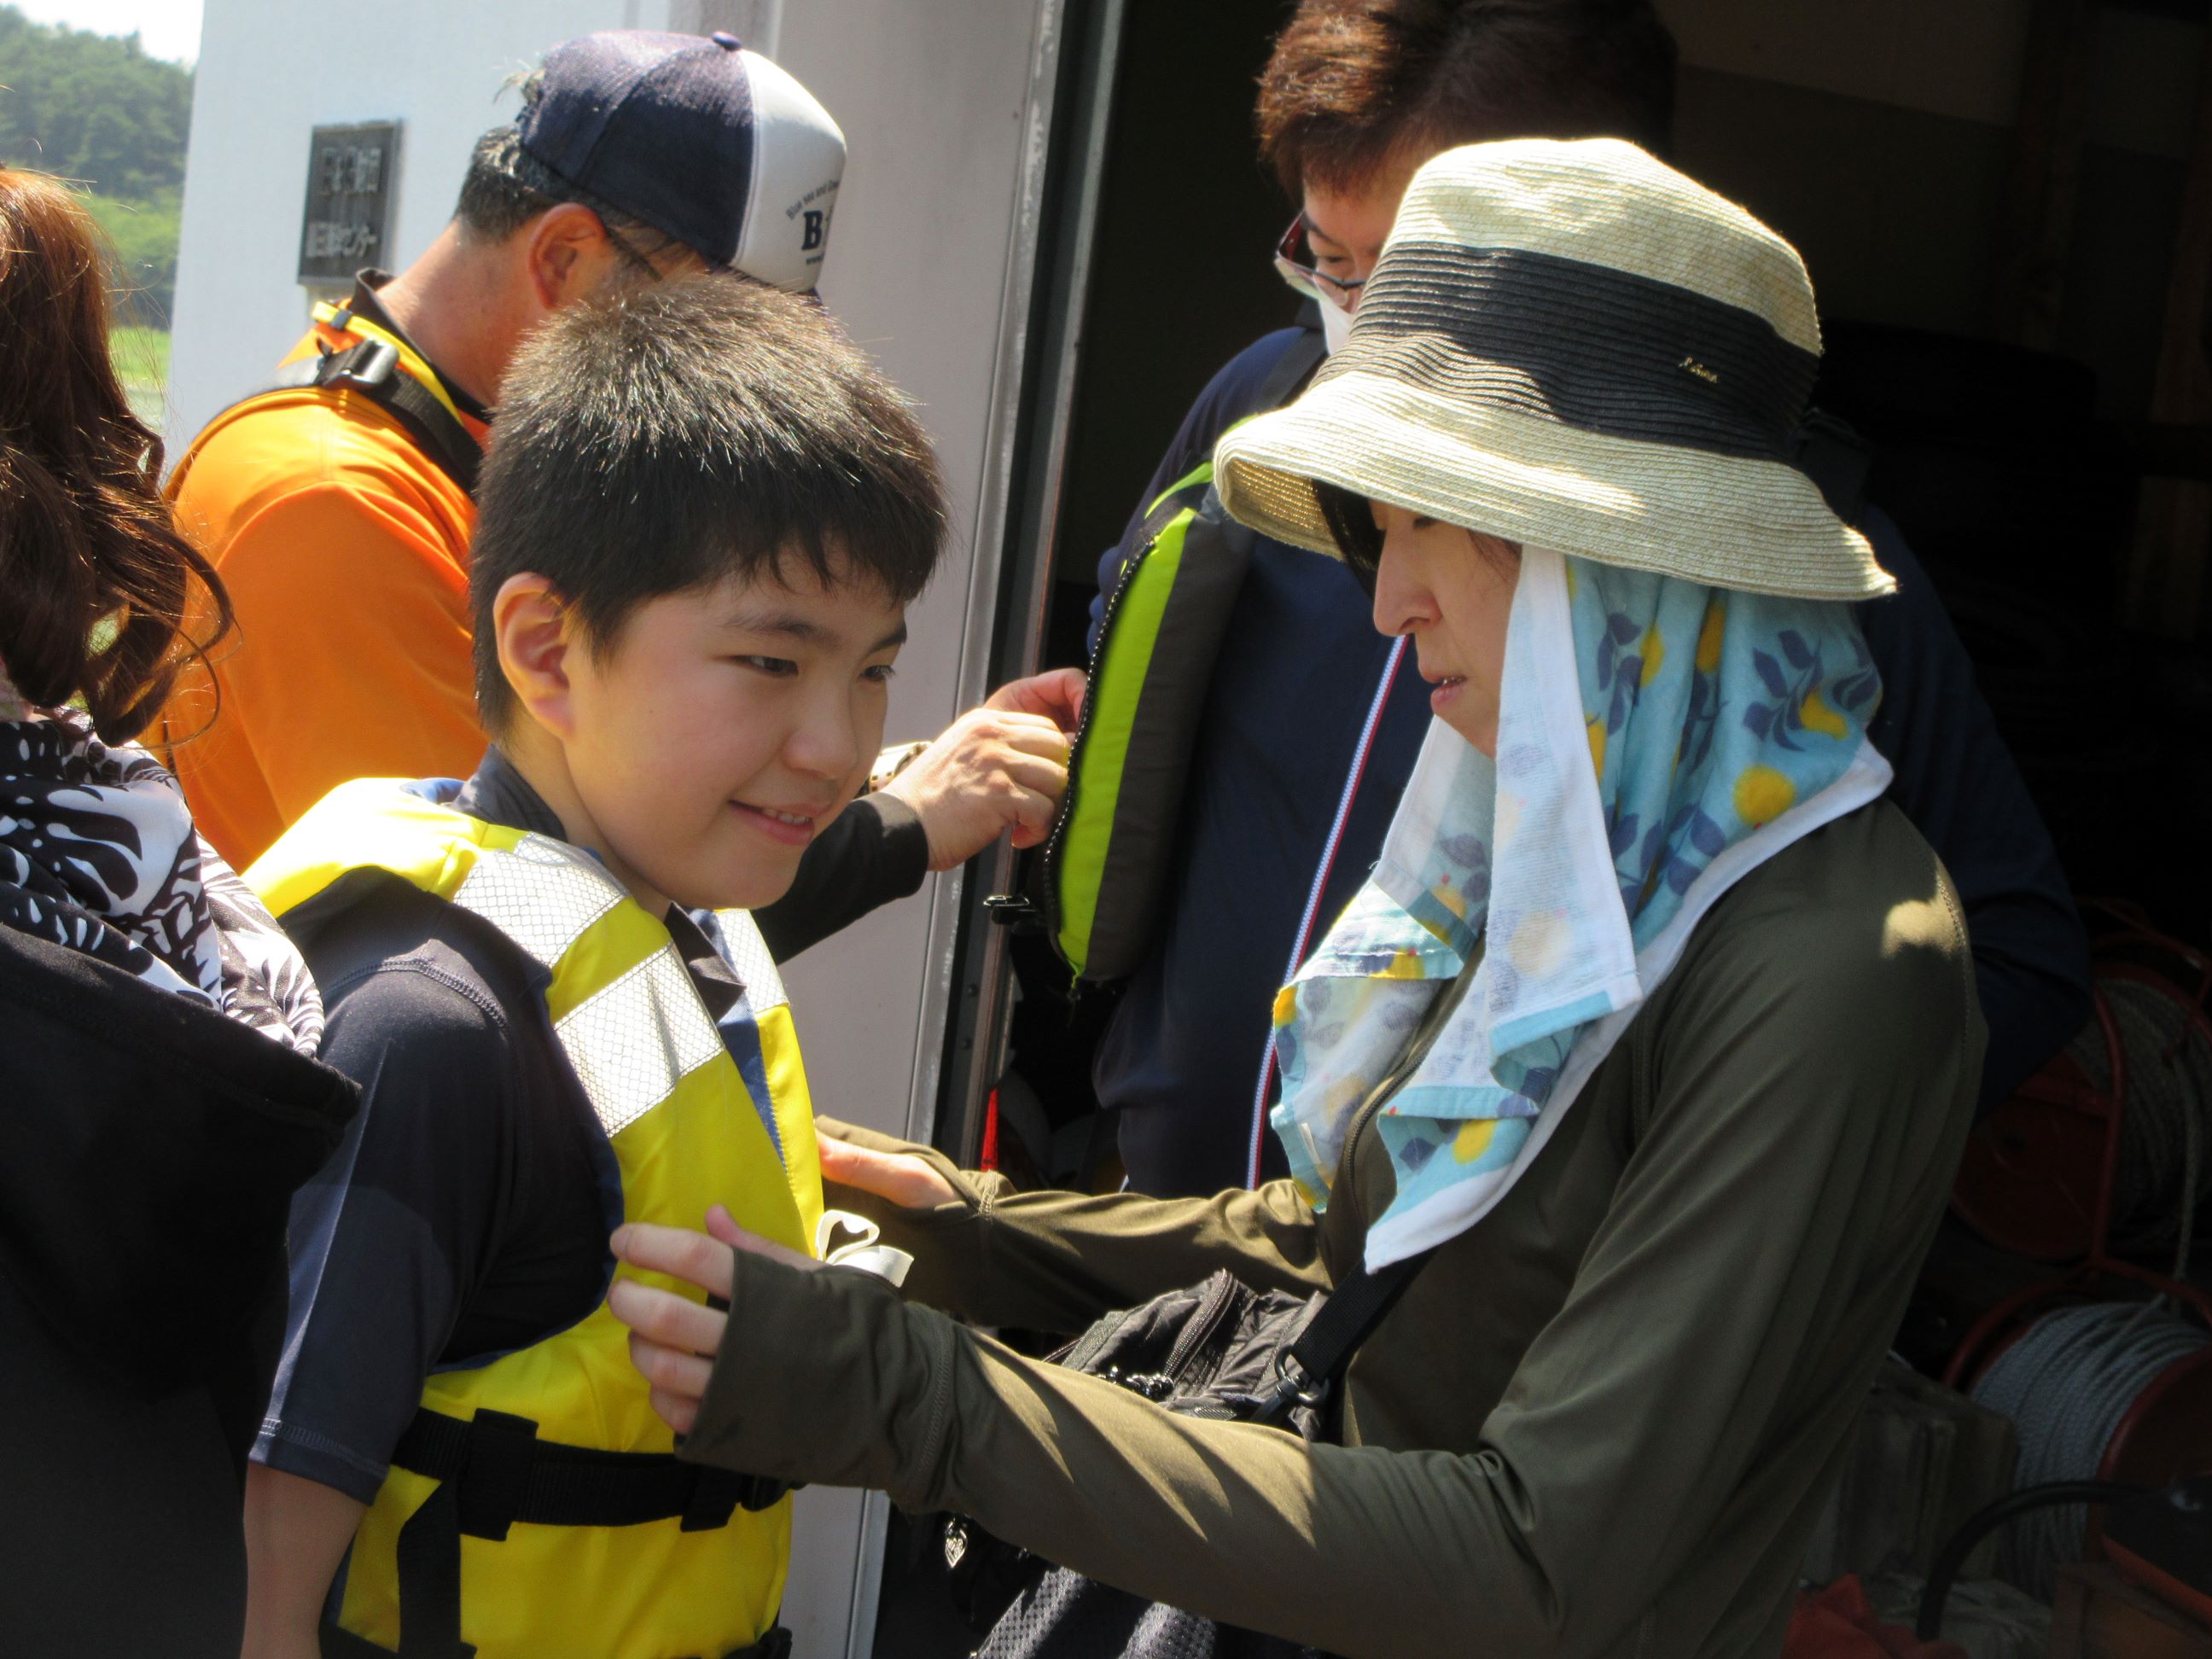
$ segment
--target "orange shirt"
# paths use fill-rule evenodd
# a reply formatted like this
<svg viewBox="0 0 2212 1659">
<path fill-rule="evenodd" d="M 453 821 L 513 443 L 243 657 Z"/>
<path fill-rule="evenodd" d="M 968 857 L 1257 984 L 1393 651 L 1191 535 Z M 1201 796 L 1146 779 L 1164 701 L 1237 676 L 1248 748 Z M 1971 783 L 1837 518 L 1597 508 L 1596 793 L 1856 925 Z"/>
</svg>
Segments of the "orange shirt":
<svg viewBox="0 0 2212 1659">
<path fill-rule="evenodd" d="M 200 828 L 234 867 L 242 869 L 334 786 L 358 776 L 468 776 L 485 749 L 472 691 L 467 567 L 476 508 L 467 494 L 423 454 L 401 424 L 362 394 L 308 387 L 266 398 L 210 422 L 175 469 L 167 489 L 181 529 L 211 558 L 232 599 L 237 627 L 216 649 L 211 670 L 189 670 L 164 712 L 162 737 Z M 319 323 L 285 360 L 355 343 L 359 336 Z M 440 391 L 434 371 L 408 351 L 402 367 Z M 481 442 L 487 428 L 464 406 L 455 410 Z"/>
</svg>

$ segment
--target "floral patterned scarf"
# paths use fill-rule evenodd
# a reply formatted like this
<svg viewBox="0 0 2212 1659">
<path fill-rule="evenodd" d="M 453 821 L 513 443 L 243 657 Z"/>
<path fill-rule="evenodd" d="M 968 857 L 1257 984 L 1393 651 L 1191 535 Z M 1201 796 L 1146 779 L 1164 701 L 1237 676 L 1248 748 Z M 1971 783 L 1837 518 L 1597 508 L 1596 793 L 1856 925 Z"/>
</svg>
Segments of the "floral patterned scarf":
<svg viewBox="0 0 2212 1659">
<path fill-rule="evenodd" d="M 1425 742 L 1371 878 L 1276 1001 L 1275 1037 L 1285 1089 L 1272 1119 L 1303 1193 L 1322 1206 L 1359 1109 L 1391 1073 L 1438 991 L 1472 967 L 1474 979 L 1427 1050 L 1383 1107 L 1380 1129 L 1397 1178 L 1396 1198 L 1368 1233 L 1368 1264 L 1377 1268 L 1453 1237 L 1485 1215 L 1534 1158 L 1586 1079 L 1674 964 L 1697 922 L 1723 892 L 1790 843 L 1882 794 L 1891 769 L 1864 736 L 1881 684 L 1847 605 L 1731 592 L 1529 548 L 1524 552 L 1509 623 L 1494 763 L 1438 720 Z"/>
</svg>

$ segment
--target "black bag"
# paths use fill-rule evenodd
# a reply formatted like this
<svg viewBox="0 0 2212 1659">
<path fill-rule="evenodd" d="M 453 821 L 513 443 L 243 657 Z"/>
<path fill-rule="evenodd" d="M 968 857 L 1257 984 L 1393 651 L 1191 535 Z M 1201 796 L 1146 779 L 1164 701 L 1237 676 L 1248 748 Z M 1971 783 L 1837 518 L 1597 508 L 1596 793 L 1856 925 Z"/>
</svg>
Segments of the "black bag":
<svg viewBox="0 0 2212 1659">
<path fill-rule="evenodd" d="M 1340 1418 L 1331 1407 L 1335 1385 L 1353 1352 L 1380 1322 L 1425 1258 L 1419 1255 L 1371 1274 L 1363 1268 L 1324 1297 L 1253 1291 L 1224 1270 L 1198 1285 L 1106 1316 L 1056 1356 L 1054 1363 L 1117 1382 L 1173 1411 L 1205 1418 L 1277 1425 L 1311 1440 L 1333 1438 Z M 975 1629 L 988 1630 L 974 1659 L 1328 1659 L 1310 1647 L 1236 1628 L 1103 1584 L 992 1537 L 963 1516 L 945 1524 L 945 1556 L 952 1588 Z"/>
</svg>

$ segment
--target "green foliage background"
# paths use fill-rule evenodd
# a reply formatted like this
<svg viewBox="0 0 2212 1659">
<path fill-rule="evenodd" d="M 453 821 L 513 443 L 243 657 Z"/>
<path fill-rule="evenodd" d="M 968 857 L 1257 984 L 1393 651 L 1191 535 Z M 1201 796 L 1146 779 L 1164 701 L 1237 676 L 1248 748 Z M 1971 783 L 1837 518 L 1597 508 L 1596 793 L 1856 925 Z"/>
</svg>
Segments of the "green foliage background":
<svg viewBox="0 0 2212 1659">
<path fill-rule="evenodd" d="M 32 22 L 12 5 L 0 4 L 0 165 L 34 167 L 76 182 L 90 191 L 92 210 L 115 246 L 122 278 L 137 290 L 131 320 L 165 330 L 173 296 L 179 205 L 192 92 L 191 71 L 143 54 L 136 36 L 117 37 Z"/>
</svg>

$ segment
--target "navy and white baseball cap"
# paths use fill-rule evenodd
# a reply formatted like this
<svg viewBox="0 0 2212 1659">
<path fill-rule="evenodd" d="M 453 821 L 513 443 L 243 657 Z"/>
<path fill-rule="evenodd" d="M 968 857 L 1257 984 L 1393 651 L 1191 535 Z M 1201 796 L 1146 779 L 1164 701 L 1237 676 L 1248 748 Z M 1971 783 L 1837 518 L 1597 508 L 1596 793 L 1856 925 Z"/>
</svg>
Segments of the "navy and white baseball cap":
<svg viewBox="0 0 2212 1659">
<path fill-rule="evenodd" d="M 517 118 L 520 147 L 539 164 L 591 196 L 672 236 L 715 264 L 785 289 L 806 293 L 817 286 L 847 153 L 843 135 L 826 111 L 790 74 L 723 32 L 709 37 L 644 31 L 606 31 L 557 46 L 544 59 L 540 92 Z"/>
</svg>

